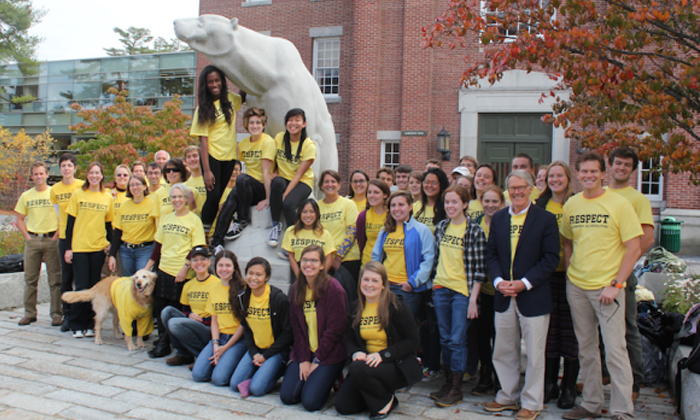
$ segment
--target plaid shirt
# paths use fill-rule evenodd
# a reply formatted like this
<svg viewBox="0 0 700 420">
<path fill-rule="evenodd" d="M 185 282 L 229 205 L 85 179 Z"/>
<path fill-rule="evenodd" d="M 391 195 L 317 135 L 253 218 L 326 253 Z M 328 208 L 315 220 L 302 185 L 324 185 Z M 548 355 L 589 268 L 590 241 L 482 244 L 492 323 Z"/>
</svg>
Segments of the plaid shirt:
<svg viewBox="0 0 700 420">
<path fill-rule="evenodd" d="M 471 291 L 474 281 L 481 283 L 487 282 L 485 259 L 486 238 L 481 227 L 467 215 L 467 226 L 465 230 L 464 241 L 463 258 L 469 291 Z M 450 221 L 450 219 L 444 219 L 435 227 L 436 249 L 434 263 L 430 279 L 434 279 L 439 261 L 440 243 Z"/>
</svg>

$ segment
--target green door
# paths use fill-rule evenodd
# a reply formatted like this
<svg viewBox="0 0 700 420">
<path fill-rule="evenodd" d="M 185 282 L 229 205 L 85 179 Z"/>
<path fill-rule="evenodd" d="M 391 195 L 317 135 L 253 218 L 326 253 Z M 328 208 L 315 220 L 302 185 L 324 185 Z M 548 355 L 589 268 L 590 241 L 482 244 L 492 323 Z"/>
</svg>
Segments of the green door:
<svg viewBox="0 0 700 420">
<path fill-rule="evenodd" d="M 498 184 L 502 186 L 504 181 L 510 170 L 511 161 L 514 155 L 525 153 L 532 157 L 537 168 L 541 165 L 551 163 L 552 126 L 544 124 L 541 120 L 542 114 L 479 114 L 478 127 L 478 159 L 480 163 L 490 163 L 495 166 L 498 176 Z"/>
</svg>

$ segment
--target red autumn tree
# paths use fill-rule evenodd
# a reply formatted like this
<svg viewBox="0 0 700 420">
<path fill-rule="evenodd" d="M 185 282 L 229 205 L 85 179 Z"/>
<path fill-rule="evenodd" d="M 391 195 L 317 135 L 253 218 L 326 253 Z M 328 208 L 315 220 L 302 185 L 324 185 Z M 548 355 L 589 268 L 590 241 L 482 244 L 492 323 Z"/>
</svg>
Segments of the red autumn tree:
<svg viewBox="0 0 700 420">
<path fill-rule="evenodd" d="M 662 0 L 450 0 L 446 11 L 428 28 L 424 28 L 424 46 L 458 48 L 481 43 L 484 52 L 468 58 L 462 81 L 466 87 L 477 86 L 485 81 L 492 84 L 500 80 L 504 71 L 515 69 L 547 72 L 557 83 L 555 89 L 542 95 L 555 97 L 554 115 L 545 118 L 556 126 L 566 128 L 567 136 L 577 139 L 585 147 L 606 151 L 620 145 L 629 145 L 637 149 L 642 159 L 661 158 L 659 167 L 676 173 L 689 171 L 692 182 L 700 185 L 700 130 L 696 129 L 700 113 L 700 0 L 666 1 Z M 569 99 L 559 98 L 556 91 L 570 91 Z"/>
<path fill-rule="evenodd" d="M 128 90 L 117 91 L 114 87 L 107 91 L 114 96 L 113 105 L 96 109 L 83 109 L 79 104 L 72 104 L 71 108 L 77 112 L 84 122 L 68 127 L 79 134 L 94 133 L 95 138 L 74 144 L 71 148 L 78 151 L 79 165 L 84 169 L 89 162 L 98 161 L 104 165 L 106 174 L 111 174 L 120 163 L 129 164 L 135 160 L 152 161 L 154 153 L 162 148 L 174 156 L 179 156 L 184 148 L 195 141 L 189 135 L 189 127 L 187 123 L 190 117 L 181 111 L 182 102 L 177 95 L 173 100 L 165 103 L 162 110 L 154 112 L 147 106 L 133 106 L 128 99 Z"/>
</svg>

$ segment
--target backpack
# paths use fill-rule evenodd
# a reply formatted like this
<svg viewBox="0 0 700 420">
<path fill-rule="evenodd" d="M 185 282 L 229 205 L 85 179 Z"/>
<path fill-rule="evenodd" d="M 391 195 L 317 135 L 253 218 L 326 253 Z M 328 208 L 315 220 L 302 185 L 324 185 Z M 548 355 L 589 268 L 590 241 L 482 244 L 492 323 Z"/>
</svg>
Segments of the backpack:
<svg viewBox="0 0 700 420">
<path fill-rule="evenodd" d="M 675 383 L 677 407 L 677 412 L 680 413 L 681 407 L 682 385 L 682 369 L 688 369 L 691 373 L 700 374 L 700 335 L 698 332 L 698 321 L 700 321 L 700 304 L 696 304 L 687 313 L 681 330 L 675 337 L 680 340 L 692 338 L 692 350 L 688 356 L 678 361 L 677 366 L 677 371 L 675 379 Z"/>
</svg>

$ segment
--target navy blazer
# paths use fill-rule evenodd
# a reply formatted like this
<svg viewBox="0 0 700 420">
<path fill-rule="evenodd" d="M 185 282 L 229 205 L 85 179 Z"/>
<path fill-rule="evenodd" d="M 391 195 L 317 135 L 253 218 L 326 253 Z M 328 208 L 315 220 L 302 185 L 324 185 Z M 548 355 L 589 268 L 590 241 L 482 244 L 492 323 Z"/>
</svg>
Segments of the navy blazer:
<svg viewBox="0 0 700 420">
<path fill-rule="evenodd" d="M 549 278 L 558 266 L 560 248 L 559 231 L 555 216 L 551 213 L 534 205 L 530 205 L 518 243 L 513 261 L 513 276 L 515 280 L 525 278 L 533 285 L 532 289 L 520 292 L 516 298 L 519 311 L 526 317 L 548 314 L 552 311 L 552 301 L 549 283 Z M 495 212 L 490 225 L 490 232 L 486 249 L 486 257 L 488 270 L 492 279 L 500 278 L 510 281 L 511 247 L 510 228 L 511 218 L 508 207 Z M 496 289 L 494 300 L 494 309 L 498 312 L 507 311 L 511 299 Z"/>
</svg>

